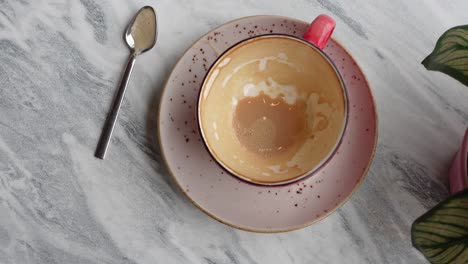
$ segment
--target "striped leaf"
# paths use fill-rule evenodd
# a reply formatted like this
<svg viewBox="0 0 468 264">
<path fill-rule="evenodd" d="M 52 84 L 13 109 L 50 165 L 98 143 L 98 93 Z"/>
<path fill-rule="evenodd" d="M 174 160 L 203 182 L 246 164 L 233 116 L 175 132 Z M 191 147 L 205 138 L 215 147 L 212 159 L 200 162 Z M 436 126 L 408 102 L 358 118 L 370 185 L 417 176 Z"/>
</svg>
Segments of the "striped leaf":
<svg viewBox="0 0 468 264">
<path fill-rule="evenodd" d="M 439 71 L 445 73 L 458 80 L 467 86 L 468 86 L 468 25 L 464 25 L 449 29 L 439 38 L 433 51 L 429 56 L 424 59 L 422 63 L 428 70 Z"/>
<path fill-rule="evenodd" d="M 428 260 L 434 264 L 464 264 L 468 263 L 468 188 L 463 191 L 458 193 L 441 203 L 419 218 L 413 223 L 411 232 L 413 246 L 423 253 Z"/>
</svg>

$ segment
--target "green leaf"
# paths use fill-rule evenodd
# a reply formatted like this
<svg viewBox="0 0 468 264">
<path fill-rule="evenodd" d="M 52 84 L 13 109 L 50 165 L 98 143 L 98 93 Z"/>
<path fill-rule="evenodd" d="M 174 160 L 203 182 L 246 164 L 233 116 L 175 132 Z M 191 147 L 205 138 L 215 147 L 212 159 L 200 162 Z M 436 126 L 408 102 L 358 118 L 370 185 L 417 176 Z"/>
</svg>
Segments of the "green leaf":
<svg viewBox="0 0 468 264">
<path fill-rule="evenodd" d="M 464 25 L 462 26 L 454 27 L 445 32 L 438 40 L 432 53 L 421 62 L 428 70 L 439 71 L 447 74 L 463 83 L 464 85 L 468 86 L 468 25 Z"/>
<path fill-rule="evenodd" d="M 468 188 L 463 191 L 458 193 L 441 203 L 419 218 L 413 223 L 411 232 L 413 246 L 423 253 L 428 260 L 434 264 L 443 264 L 447 263 L 454 264 L 460 263 L 464 264 L 468 263 Z"/>
</svg>

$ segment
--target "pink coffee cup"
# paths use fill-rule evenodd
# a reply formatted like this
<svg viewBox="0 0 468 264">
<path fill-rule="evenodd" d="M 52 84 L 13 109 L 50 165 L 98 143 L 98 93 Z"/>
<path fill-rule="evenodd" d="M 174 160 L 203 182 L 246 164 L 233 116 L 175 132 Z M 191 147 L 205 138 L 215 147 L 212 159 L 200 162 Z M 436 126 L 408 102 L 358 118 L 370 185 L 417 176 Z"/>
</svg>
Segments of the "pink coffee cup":
<svg viewBox="0 0 468 264">
<path fill-rule="evenodd" d="M 302 38 L 285 34 L 268 34 L 252 37 L 235 44 L 218 57 L 203 80 L 197 107 L 199 129 L 204 143 L 214 160 L 234 176 L 250 183 L 269 186 L 289 184 L 312 175 L 332 158 L 341 142 L 348 121 L 348 99 L 345 85 L 339 72 L 331 60 L 323 51 L 335 28 L 335 21 L 327 15 L 320 15 L 308 27 Z"/>
<path fill-rule="evenodd" d="M 454 159 L 451 167 L 449 176 L 450 188 L 450 192 L 453 194 L 463 190 L 468 187 L 468 129 L 467 129 L 463 140 L 461 146 Z"/>
</svg>

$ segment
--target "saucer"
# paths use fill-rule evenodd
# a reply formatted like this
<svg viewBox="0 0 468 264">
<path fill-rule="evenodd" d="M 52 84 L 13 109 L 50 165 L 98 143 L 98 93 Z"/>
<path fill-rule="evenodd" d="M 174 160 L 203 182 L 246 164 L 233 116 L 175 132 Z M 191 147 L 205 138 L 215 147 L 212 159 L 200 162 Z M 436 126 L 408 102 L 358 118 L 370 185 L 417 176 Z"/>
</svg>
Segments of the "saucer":
<svg viewBox="0 0 468 264">
<path fill-rule="evenodd" d="M 300 37 L 310 23 L 281 16 L 253 16 L 231 21 L 209 32 L 191 46 L 184 54 L 174 68 L 167 81 L 161 99 L 159 113 L 159 140 L 163 158 L 171 175 L 184 194 L 201 210 L 218 221 L 236 228 L 256 232 L 283 232 L 302 228 L 326 217 L 346 202 L 361 183 L 368 171 L 377 144 L 377 118 L 373 96 L 363 73 L 355 61 L 338 42 L 332 39 L 328 43 L 324 51 L 333 61 L 342 75 L 349 97 L 349 120 L 342 142 L 332 159 L 312 176 L 290 185 L 274 187 L 253 185 L 239 180 L 220 167 L 212 158 L 203 144 L 198 128 L 196 117 L 197 99 L 203 78 L 216 58 L 232 45 L 244 39 L 258 35 L 273 33 L 291 34 Z"/>
</svg>

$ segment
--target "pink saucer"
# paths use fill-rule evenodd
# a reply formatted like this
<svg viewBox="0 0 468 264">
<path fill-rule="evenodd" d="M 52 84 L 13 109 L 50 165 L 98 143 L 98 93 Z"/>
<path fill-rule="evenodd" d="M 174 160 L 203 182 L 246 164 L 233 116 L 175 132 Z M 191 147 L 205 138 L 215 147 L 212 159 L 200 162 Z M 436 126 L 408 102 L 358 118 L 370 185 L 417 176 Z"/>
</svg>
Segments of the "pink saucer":
<svg viewBox="0 0 468 264">
<path fill-rule="evenodd" d="M 171 174 L 180 188 L 195 205 L 210 216 L 221 222 L 236 228 L 257 232 L 283 232 L 301 228 L 311 224 L 327 216 L 343 204 L 359 186 L 367 172 L 374 153 L 377 141 L 377 119 L 373 97 L 364 75 L 357 64 L 341 45 L 331 39 L 324 50 L 330 56 L 340 71 L 349 93 L 349 122 L 341 145 L 331 161 L 310 177 L 292 185 L 273 187 L 256 186 L 243 182 L 232 176 L 214 162 L 201 141 L 196 120 L 196 103 L 202 80 L 210 66 L 220 54 L 233 44 L 246 38 L 267 33 L 283 33 L 298 36 L 302 35 L 309 23 L 289 18 L 277 16 L 254 16 L 243 18 L 229 22 L 208 33 L 190 47 L 176 65 L 168 79 L 161 99 L 159 117 L 159 139 L 164 159 Z"/>
</svg>

